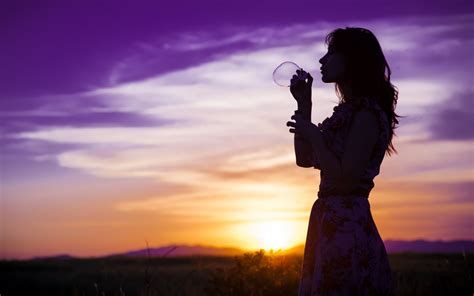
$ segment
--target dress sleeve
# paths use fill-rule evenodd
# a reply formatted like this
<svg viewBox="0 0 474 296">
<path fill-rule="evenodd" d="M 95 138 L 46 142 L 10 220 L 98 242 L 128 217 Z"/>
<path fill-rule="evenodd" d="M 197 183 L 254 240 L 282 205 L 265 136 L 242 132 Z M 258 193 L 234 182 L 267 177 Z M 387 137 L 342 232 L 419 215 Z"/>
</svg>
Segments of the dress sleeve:
<svg viewBox="0 0 474 296">
<path fill-rule="evenodd" d="M 318 155 L 315 151 L 316 150 L 312 149 L 312 153 L 313 167 L 314 169 L 318 169 L 321 170 L 321 167 Z M 322 124 L 320 123 L 318 123 L 317 127 L 321 129 Z"/>
</svg>

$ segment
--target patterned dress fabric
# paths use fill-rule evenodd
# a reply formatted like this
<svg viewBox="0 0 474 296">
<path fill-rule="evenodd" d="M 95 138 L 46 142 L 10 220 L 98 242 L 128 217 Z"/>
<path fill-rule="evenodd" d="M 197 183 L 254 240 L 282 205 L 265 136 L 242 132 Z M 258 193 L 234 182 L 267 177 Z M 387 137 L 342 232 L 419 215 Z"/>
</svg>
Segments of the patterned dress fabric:
<svg viewBox="0 0 474 296">
<path fill-rule="evenodd" d="M 365 195 L 367 198 L 374 185 L 373 179 L 379 174 L 382 161 L 389 143 L 389 124 L 388 119 L 385 113 L 374 98 L 366 97 L 354 103 L 350 102 L 346 102 L 334 107 L 332 116 L 327 118 L 321 123 L 318 126 L 322 132 L 323 137 L 330 150 L 341 160 L 345 147 L 345 141 L 354 112 L 365 108 L 373 112 L 377 115 L 379 126 L 379 136 L 371 155 L 369 163 L 365 169 L 362 177 L 356 190 L 349 194 Z M 338 184 L 325 175 L 323 170 L 320 170 L 320 183 L 318 197 L 339 194 L 344 194 L 338 191 Z M 317 155 L 313 155 L 313 165 L 315 169 L 321 169 Z"/>
<path fill-rule="evenodd" d="M 340 159 L 344 150 L 344 143 L 354 112 L 363 108 L 367 108 L 377 114 L 379 126 L 379 137 L 372 152 L 370 160 L 358 187 L 352 192 L 338 192 L 337 183 L 329 179 L 321 170 L 321 181 L 318 193 L 318 198 L 312 206 L 308 227 L 298 292 L 298 296 L 336 296 L 351 295 L 355 296 L 378 295 L 395 295 L 395 287 L 387 254 L 384 244 L 373 219 L 368 198 L 371 190 L 374 186 L 373 179 L 378 174 L 388 144 L 389 126 L 386 114 L 379 106 L 375 99 L 367 97 L 356 102 L 346 102 L 334 107 L 334 114 L 318 125 L 328 146 L 336 155 Z M 317 157 L 313 155 L 314 168 L 321 169 Z"/>
</svg>

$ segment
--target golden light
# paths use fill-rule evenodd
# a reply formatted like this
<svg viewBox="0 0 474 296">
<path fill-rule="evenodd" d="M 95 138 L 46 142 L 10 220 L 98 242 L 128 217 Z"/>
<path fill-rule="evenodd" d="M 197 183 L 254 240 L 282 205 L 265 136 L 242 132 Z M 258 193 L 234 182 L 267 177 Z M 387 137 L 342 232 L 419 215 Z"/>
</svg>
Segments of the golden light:
<svg viewBox="0 0 474 296">
<path fill-rule="evenodd" d="M 263 222 L 256 224 L 254 229 L 258 247 L 267 250 L 274 249 L 272 250 L 284 249 L 289 247 L 294 244 L 294 228 L 291 224 L 291 222 L 281 221 L 270 221 L 266 222 Z"/>
</svg>

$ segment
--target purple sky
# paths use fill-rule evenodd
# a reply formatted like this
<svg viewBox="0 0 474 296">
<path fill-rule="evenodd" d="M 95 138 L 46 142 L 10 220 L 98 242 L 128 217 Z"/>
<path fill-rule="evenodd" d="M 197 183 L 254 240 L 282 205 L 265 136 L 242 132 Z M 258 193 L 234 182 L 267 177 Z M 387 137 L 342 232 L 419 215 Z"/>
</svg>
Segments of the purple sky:
<svg viewBox="0 0 474 296">
<path fill-rule="evenodd" d="M 170 199 L 167 205 L 170 222 L 192 215 L 172 202 L 173 198 L 187 200 L 193 209 L 192 199 L 210 201 L 228 189 L 236 194 L 227 196 L 229 202 L 245 188 L 258 195 L 282 180 L 281 170 L 295 170 L 291 138 L 284 125 L 296 107 L 288 93 L 272 84 L 270 75 L 276 65 L 286 59 L 298 61 L 313 74 L 319 71 L 318 59 L 324 54 L 324 35 L 336 27 L 361 26 L 372 30 L 379 39 L 392 71 L 392 82 L 401 90 L 397 113 L 403 115 L 394 143 L 400 154 L 384 161 L 379 178 L 375 181 L 379 194 L 381 228 L 392 238 L 444 238 L 451 232 L 453 238 L 473 238 L 472 225 L 473 153 L 473 34 L 474 6 L 473 1 L 367 1 L 357 3 L 353 1 L 244 1 L 182 1 L 163 4 L 157 1 L 66 1 L 12 1 L 0 4 L 0 38 L 1 50 L 0 87 L 2 210 L 2 249 L 4 256 L 22 256 L 59 251 L 52 246 L 38 244 L 24 229 L 34 224 L 34 218 L 51 217 L 56 205 L 67 200 L 65 212 L 72 213 L 78 208 L 89 209 L 91 215 L 58 217 L 38 227 L 37 232 L 74 245 L 67 235 L 68 221 L 91 221 L 104 214 L 114 226 L 116 217 L 133 211 L 143 216 L 126 224 L 132 231 L 145 223 L 144 209 L 155 209 L 152 217 L 166 217 L 155 204 Z M 304 232 L 319 176 L 313 171 L 304 170 L 283 189 L 312 185 L 301 197 L 304 203 L 289 220 L 298 220 Z M 336 100 L 333 86 L 314 80 L 313 122 L 319 122 L 329 115 Z M 455 202 L 464 206 L 450 211 L 445 220 L 426 224 L 417 232 L 404 232 L 403 228 L 419 225 L 424 216 L 409 211 L 414 208 L 431 206 L 434 214 L 441 205 Z M 204 204 L 196 218 L 205 217 L 207 223 L 223 224 L 223 216 L 210 217 L 215 204 Z M 162 235 L 155 244 L 183 241 L 186 226 L 172 225 L 182 236 Z M 128 245 L 112 239 L 113 246 L 100 245 L 82 252 L 89 254 L 121 248 L 117 244 L 134 247 L 129 236 Z M 58 189 L 58 184 L 90 188 L 89 198 L 74 197 L 74 188 Z M 213 237 L 204 231 L 192 241 L 215 242 L 226 237 Z M 41 189 L 45 198 L 38 205 L 31 193 Z M 389 209 L 403 206 L 404 198 L 411 200 L 393 216 L 388 215 Z M 36 217 L 28 216 L 33 205 L 43 208 Z M 239 221 L 255 219 L 250 215 L 228 220 Z M 159 219 L 153 227 L 165 227 L 166 223 Z M 18 246 L 30 243 L 32 247 L 16 251 Z M 82 251 L 64 243 L 66 250 Z M 203 196 L 198 198 L 188 192 L 195 190 Z M 64 232 L 54 230 L 57 225 L 64 225 Z M 91 209 L 91 201 L 104 212 Z M 394 220 L 405 216 L 406 225 Z M 248 246 L 243 239 L 231 242 Z M 222 207 L 228 208 L 234 205 L 223 202 Z M 255 201 L 249 197 L 247 208 Z"/>
</svg>

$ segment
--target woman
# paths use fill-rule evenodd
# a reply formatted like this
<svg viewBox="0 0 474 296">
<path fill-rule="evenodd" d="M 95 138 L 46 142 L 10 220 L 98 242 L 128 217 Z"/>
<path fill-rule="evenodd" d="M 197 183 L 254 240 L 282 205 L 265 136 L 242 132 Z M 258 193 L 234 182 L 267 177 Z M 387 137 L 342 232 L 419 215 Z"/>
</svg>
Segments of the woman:
<svg viewBox="0 0 474 296">
<path fill-rule="evenodd" d="M 311 87 L 313 79 L 308 72 L 298 70 L 291 80 L 290 90 L 299 107 L 286 125 L 293 127 L 289 131 L 294 134 L 294 142 L 297 166 L 319 169 L 321 178 L 317 199 L 312 207 L 306 240 L 298 295 L 395 295 L 395 284 L 391 276 L 391 270 L 386 249 L 372 217 L 368 200 L 369 194 L 374 185 L 373 178 L 379 174 L 380 166 L 386 153 L 397 152 L 392 143 L 392 138 L 398 121 L 395 109 L 398 97 L 398 91 L 390 82 L 391 72 L 378 41 L 370 31 L 362 28 L 347 27 L 337 29 L 328 34 L 325 39 L 329 51 L 319 60 L 321 64 L 322 82 L 335 84 L 336 93 L 340 100 L 339 105 L 334 107 L 332 116 L 317 125 L 311 124 Z"/>
</svg>

